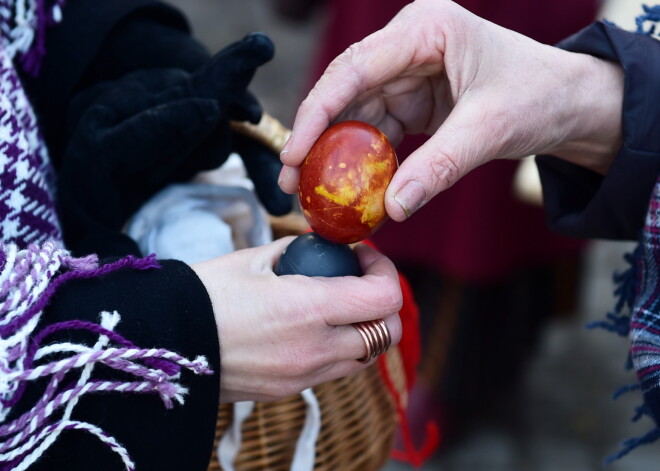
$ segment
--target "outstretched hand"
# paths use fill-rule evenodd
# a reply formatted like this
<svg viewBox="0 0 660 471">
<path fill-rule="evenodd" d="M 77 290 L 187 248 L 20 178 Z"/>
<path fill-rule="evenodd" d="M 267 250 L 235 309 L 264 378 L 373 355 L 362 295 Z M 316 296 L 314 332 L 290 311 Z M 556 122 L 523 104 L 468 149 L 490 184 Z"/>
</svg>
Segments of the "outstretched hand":
<svg viewBox="0 0 660 471">
<path fill-rule="evenodd" d="M 291 138 L 280 156 L 285 166 L 280 176 L 280 188 L 289 193 L 295 192 L 298 184 L 298 167 L 317 138 L 331 123 L 348 119 L 362 120 L 377 126 L 396 144 L 407 134 L 426 133 L 431 138 L 403 162 L 390 184 L 385 197 L 386 210 L 391 218 L 401 222 L 440 192 L 446 189 L 471 170 L 493 159 L 516 158 L 539 153 L 552 153 L 600 172 L 606 171 L 620 142 L 621 131 L 620 116 L 624 75 L 618 66 L 586 55 L 570 53 L 537 42 L 477 17 L 449 0 L 418 0 L 407 6 L 385 27 L 352 46 L 332 62 L 298 110 Z"/>
</svg>

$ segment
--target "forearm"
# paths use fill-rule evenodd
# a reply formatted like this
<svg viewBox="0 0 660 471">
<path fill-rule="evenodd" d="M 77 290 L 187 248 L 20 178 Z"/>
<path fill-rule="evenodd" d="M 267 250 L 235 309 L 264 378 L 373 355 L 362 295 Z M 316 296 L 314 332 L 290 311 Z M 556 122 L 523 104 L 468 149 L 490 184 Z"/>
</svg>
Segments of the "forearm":
<svg viewBox="0 0 660 471">
<path fill-rule="evenodd" d="M 554 155 L 567 161 L 602 174 L 606 174 L 622 144 L 622 114 L 624 83 L 624 73 L 622 67 L 617 63 L 600 59 L 584 54 L 564 54 L 569 61 L 568 65 L 574 78 L 563 85 L 570 90 L 562 125 L 565 127 L 566 139 L 557 146 L 542 152 Z"/>
</svg>

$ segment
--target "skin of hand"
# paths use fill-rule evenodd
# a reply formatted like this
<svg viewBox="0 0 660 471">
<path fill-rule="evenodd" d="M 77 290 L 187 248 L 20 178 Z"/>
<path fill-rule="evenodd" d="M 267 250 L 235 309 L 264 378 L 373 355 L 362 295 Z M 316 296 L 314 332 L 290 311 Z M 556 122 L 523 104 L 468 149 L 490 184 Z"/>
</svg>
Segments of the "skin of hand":
<svg viewBox="0 0 660 471">
<path fill-rule="evenodd" d="M 407 134 L 426 133 L 431 138 L 404 161 L 392 179 L 385 196 L 386 211 L 393 220 L 402 221 L 440 192 L 446 189 L 471 170 L 493 159 L 516 158 L 543 153 L 550 153 L 601 173 L 606 172 L 621 144 L 621 112 L 623 92 L 623 71 L 618 65 L 583 54 L 570 53 L 538 42 L 477 17 L 449 0 L 417 0 L 402 9 L 387 26 L 349 48 L 332 62 L 298 109 L 291 136 L 280 157 L 285 166 L 280 174 L 279 185 L 285 192 L 295 193 L 299 178 L 298 167 L 317 138 L 331 123 L 351 119 L 366 121 L 380 128 L 395 145 Z"/>
<path fill-rule="evenodd" d="M 274 263 L 293 237 L 286 237 L 264 246 L 240 251 L 192 266 L 210 295 L 218 329 L 221 355 L 221 402 L 233 402 L 247 400 L 269 401 L 286 397 L 318 384 L 357 372 L 374 362 L 362 364 L 355 360 L 365 355 L 366 347 L 360 335 L 351 323 L 383 318 L 391 334 L 393 345 L 399 342 L 402 332 L 399 311 L 402 305 L 402 296 L 396 269 L 389 259 L 363 244 L 355 247 L 364 275 L 360 277 L 309 277 L 298 275 L 276 276 L 273 271 Z"/>
</svg>

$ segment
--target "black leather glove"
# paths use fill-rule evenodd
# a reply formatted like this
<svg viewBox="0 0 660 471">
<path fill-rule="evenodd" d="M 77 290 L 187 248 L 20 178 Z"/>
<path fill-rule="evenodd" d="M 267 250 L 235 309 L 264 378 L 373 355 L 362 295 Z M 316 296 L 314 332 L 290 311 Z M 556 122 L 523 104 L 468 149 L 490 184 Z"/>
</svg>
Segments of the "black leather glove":
<svg viewBox="0 0 660 471">
<path fill-rule="evenodd" d="M 257 142 L 232 134 L 230 120 L 258 122 L 262 113 L 259 103 L 246 89 L 258 67 L 272 58 L 274 50 L 272 42 L 265 34 L 254 33 L 222 50 L 203 67 L 191 74 L 178 69 L 156 69 L 135 71 L 116 81 L 102 83 L 82 92 L 72 101 L 68 117 L 68 126 L 72 133 L 62 164 L 59 177 L 59 198 L 65 241 L 74 250 L 82 240 L 87 240 L 84 250 L 100 251 L 88 239 L 108 240 L 108 233 L 118 233 L 126 221 L 149 197 L 169 183 L 188 180 L 199 171 L 215 168 L 222 164 L 233 150 L 239 153 L 266 209 L 274 214 L 283 214 L 291 210 L 292 198 L 280 191 L 277 183 L 280 167 L 279 157 Z"/>
</svg>

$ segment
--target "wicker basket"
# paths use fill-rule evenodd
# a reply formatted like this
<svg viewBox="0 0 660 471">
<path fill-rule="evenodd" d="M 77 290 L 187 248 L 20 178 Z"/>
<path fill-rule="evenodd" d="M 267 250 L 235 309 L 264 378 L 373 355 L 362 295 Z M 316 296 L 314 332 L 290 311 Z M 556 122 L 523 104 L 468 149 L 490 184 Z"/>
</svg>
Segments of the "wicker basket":
<svg viewBox="0 0 660 471">
<path fill-rule="evenodd" d="M 394 400 L 383 379 L 380 369 L 386 368 L 397 392 L 405 401 L 406 393 L 406 382 L 402 359 L 398 348 L 394 347 L 378 361 L 383 363 L 373 365 L 357 374 L 325 383 L 313 388 L 321 410 L 322 423 L 316 451 L 315 470 L 326 471 L 375 471 L 382 468 L 388 459 L 392 448 L 397 416 Z M 277 401 L 257 403 L 252 414 L 245 421 L 242 428 L 242 447 L 235 463 L 235 471 L 289 471 L 296 443 L 305 419 L 305 404 L 299 395 Z M 213 456 L 208 471 L 221 471 L 216 453 L 217 445 L 221 436 L 232 420 L 232 408 L 229 403 L 219 407 Z"/>
<path fill-rule="evenodd" d="M 376 363 L 356 374 L 318 385 L 313 389 L 321 411 L 321 428 L 316 446 L 315 471 L 378 471 L 388 461 L 393 444 L 398 418 L 395 400 L 384 380 L 382 369 L 388 375 L 401 406 L 405 406 L 407 398 L 407 385 L 403 359 L 399 348 L 394 346 Z M 253 412 L 242 425 L 242 445 L 234 464 L 235 471 L 289 471 L 293 458 L 297 441 L 305 421 L 306 405 L 300 394 L 277 401 L 256 403 Z M 275 239 L 290 235 L 298 235 L 310 229 L 305 220 L 298 212 L 282 217 L 269 217 Z M 221 437 L 233 421 L 233 408 L 231 404 L 223 404 L 219 406 L 213 452 L 208 471 L 222 471 L 217 455 L 217 447 Z"/>
</svg>

